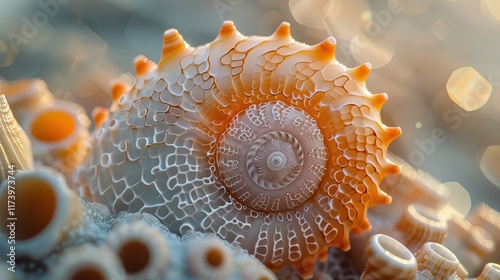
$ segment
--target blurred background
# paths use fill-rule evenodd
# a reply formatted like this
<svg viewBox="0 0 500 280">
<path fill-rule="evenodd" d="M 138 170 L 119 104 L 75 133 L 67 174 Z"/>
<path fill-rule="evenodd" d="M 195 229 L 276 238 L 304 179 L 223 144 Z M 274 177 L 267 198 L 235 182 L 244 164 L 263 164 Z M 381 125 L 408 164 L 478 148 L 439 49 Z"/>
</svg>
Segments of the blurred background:
<svg viewBox="0 0 500 280">
<path fill-rule="evenodd" d="M 94 106 L 109 106 L 111 102 L 110 85 L 113 78 L 133 82 L 133 58 L 142 53 L 154 61 L 159 60 L 164 30 L 176 27 L 190 45 L 195 46 L 213 41 L 223 20 L 233 20 L 240 32 L 246 35 L 270 35 L 282 20 L 290 22 L 293 38 L 308 44 L 316 44 L 331 35 L 337 39 L 337 60 L 350 68 L 369 61 L 374 68 L 366 84 L 372 93 L 387 92 L 389 100 L 381 111 L 386 125 L 402 127 L 403 135 L 390 146 L 391 151 L 414 166 L 429 173 L 445 184 L 451 191 L 451 204 L 465 214 L 477 203 L 484 202 L 500 211 L 500 2 L 493 0 L 388 0 L 381 1 L 342 0 L 151 0 L 147 1 L 125 0 L 0 0 L 0 80 L 8 81 L 25 78 L 36 77 L 45 80 L 49 88 L 57 97 L 81 103 L 90 112 Z"/>
</svg>

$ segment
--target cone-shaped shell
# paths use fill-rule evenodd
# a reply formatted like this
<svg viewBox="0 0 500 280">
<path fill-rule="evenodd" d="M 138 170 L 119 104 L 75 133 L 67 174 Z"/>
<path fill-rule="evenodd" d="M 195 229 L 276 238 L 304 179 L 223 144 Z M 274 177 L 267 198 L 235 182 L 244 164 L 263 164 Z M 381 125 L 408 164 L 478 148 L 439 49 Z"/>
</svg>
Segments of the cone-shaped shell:
<svg viewBox="0 0 500 280">
<path fill-rule="evenodd" d="M 382 124 L 379 110 L 387 95 L 373 95 L 366 89 L 364 80 L 369 71 L 368 64 L 350 70 L 335 60 L 336 39 L 328 38 L 314 46 L 296 42 L 290 36 L 289 24 L 283 22 L 271 36 L 244 36 L 237 31 L 232 22 L 224 22 L 214 42 L 194 48 L 187 44 L 176 29 L 165 31 L 161 58 L 157 66 L 142 56 L 136 59 L 137 76 L 134 86 L 118 100 L 109 117 L 93 135 L 92 149 L 85 166 L 88 171 L 87 179 L 79 178 L 85 193 L 94 200 L 109 206 L 113 212 L 136 211 L 153 213 L 175 234 L 184 234 L 191 230 L 218 234 L 230 242 L 236 242 L 271 268 L 277 270 L 288 263 L 296 267 L 303 277 L 312 277 L 316 258 L 331 246 L 349 250 L 349 233 L 362 231 L 371 228 L 365 213 L 370 206 L 390 202 L 390 197 L 377 187 L 385 176 L 399 172 L 398 166 L 386 159 L 387 145 L 402 133 L 399 128 L 389 128 Z"/>
<path fill-rule="evenodd" d="M 124 279 L 124 273 L 118 258 L 113 252 L 106 248 L 99 248 L 89 245 L 85 245 L 80 247 L 75 247 L 67 250 L 61 255 L 56 263 L 53 267 L 50 267 L 50 279 L 67 280 L 81 280 L 85 279 L 100 280 Z"/>
<path fill-rule="evenodd" d="M 20 255 L 26 255 L 35 258 L 40 258 L 49 253 L 57 244 L 66 239 L 70 228 L 76 226 L 75 221 L 80 216 L 81 206 L 78 197 L 73 191 L 69 189 L 62 174 L 50 168 L 37 168 L 32 171 L 18 172 L 15 177 L 15 208 L 10 207 L 11 188 L 7 180 L 2 183 L 0 189 L 0 217 L 4 224 L 1 228 L 0 232 L 4 237 L 9 235 L 9 229 L 6 225 L 11 222 L 15 222 L 16 252 Z"/>
<path fill-rule="evenodd" d="M 31 147 L 29 139 L 14 117 L 7 101 L 4 95 L 0 95 L 0 157 L 0 181 L 7 179 L 9 175 L 13 175 L 18 170 L 31 170 L 33 167 L 33 156 L 31 152 Z"/>
<path fill-rule="evenodd" d="M 459 266 L 459 262 L 455 255 L 445 247 L 440 244 L 432 242 L 427 242 L 420 249 L 416 254 L 416 258 L 418 265 L 418 275 L 424 279 L 446 280 L 455 273 Z"/>
<path fill-rule="evenodd" d="M 165 239 L 159 231 L 142 222 L 133 222 L 125 224 L 120 224 L 110 233 L 106 239 L 106 246 L 118 256 L 126 273 L 128 278 L 133 279 L 162 279 L 169 264 L 169 259 L 172 253 Z"/>
<path fill-rule="evenodd" d="M 366 247 L 366 252 L 368 260 L 366 267 L 361 277 L 364 280 L 377 280 L 389 279 L 398 280 L 396 279 L 406 280 L 415 279 L 417 271 L 417 263 L 412 253 L 403 245 L 396 240 L 386 235 L 379 234 L 375 234 L 368 240 Z"/>
</svg>

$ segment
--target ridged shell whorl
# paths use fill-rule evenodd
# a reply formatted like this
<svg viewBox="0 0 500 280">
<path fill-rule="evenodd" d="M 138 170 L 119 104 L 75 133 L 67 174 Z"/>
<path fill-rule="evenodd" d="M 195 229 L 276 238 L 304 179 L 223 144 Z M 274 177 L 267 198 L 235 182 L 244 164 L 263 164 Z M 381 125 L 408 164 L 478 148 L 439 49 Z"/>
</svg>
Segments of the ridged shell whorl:
<svg viewBox="0 0 500 280">
<path fill-rule="evenodd" d="M 365 80 L 371 68 L 368 63 L 349 70 L 334 59 L 335 41 L 332 37 L 314 46 L 296 42 L 291 37 L 288 23 L 281 24 L 273 35 L 266 37 L 240 35 L 232 22 L 225 22 L 215 40 L 207 45 L 194 48 L 189 46 L 175 29 L 165 31 L 162 57 L 158 65 L 141 56 L 135 60 L 137 76 L 135 84 L 116 99 L 109 116 L 94 133 L 93 146 L 87 161 L 88 178 L 81 183 L 92 199 L 109 206 L 114 211 L 144 211 L 156 215 L 171 231 L 182 234 L 190 230 L 216 233 L 230 242 L 237 242 L 271 268 L 277 269 L 286 264 L 292 264 L 305 276 L 311 276 L 316 256 L 329 245 L 349 249 L 349 231 L 367 230 L 370 226 L 366 218 L 367 207 L 390 202 L 390 198 L 377 187 L 384 176 L 398 172 L 400 168 L 386 159 L 387 145 L 400 134 L 400 128 L 388 128 L 382 124 L 379 110 L 388 97 L 384 94 L 372 94 L 365 88 Z"/>
</svg>

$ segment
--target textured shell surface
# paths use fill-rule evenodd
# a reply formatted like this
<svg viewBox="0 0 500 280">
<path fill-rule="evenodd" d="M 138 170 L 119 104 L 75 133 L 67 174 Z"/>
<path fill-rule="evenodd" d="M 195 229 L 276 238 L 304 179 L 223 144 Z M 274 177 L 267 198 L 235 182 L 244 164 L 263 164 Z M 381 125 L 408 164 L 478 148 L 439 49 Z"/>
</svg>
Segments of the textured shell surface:
<svg viewBox="0 0 500 280">
<path fill-rule="evenodd" d="M 390 202 L 390 197 L 377 187 L 385 176 L 399 172 L 399 167 L 386 159 L 387 147 L 401 132 L 399 128 L 386 127 L 381 121 L 380 109 L 387 99 L 387 94 L 372 94 L 366 89 L 365 80 L 371 68 L 367 63 L 350 70 L 335 60 L 335 40 L 330 37 L 313 47 L 296 41 L 290 36 L 289 23 L 282 23 L 271 37 L 245 36 L 239 33 L 232 22 L 224 22 L 217 38 L 212 42 L 196 48 L 190 47 L 175 29 L 165 31 L 162 56 L 158 66 L 141 55 L 135 61 L 137 75 L 135 84 L 116 99 L 106 120 L 102 120 L 91 138 L 91 149 L 82 170 L 87 173 L 76 176 L 81 191 L 88 199 L 108 205 L 112 211 L 147 212 L 157 216 L 173 233 L 184 234 L 192 230 L 215 233 L 225 240 L 239 244 L 269 267 L 275 269 L 291 263 L 305 277 L 312 276 L 316 257 L 323 258 L 330 246 L 349 249 L 349 232 L 366 230 L 371 227 L 365 215 L 370 206 Z"/>
</svg>

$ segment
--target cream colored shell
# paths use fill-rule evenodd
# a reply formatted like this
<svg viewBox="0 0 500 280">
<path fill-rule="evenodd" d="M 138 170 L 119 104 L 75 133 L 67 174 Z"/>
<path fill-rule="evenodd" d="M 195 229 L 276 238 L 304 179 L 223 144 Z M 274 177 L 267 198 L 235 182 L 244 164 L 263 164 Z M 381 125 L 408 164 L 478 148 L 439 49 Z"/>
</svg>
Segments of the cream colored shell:
<svg viewBox="0 0 500 280">
<path fill-rule="evenodd" d="M 225 22 L 215 40 L 207 45 L 194 48 L 189 46 L 175 29 L 165 31 L 162 58 L 157 65 L 140 55 L 135 62 L 137 75 L 136 82 L 130 90 L 123 90 L 111 108 L 109 116 L 104 112 L 100 113 L 99 127 L 94 133 L 90 152 L 84 167 L 79 170 L 77 177 L 83 193 L 90 199 L 108 205 L 112 211 L 144 211 L 155 215 L 174 233 L 183 234 L 192 230 L 214 233 L 227 240 L 239 244 L 271 268 L 276 269 L 290 263 L 305 277 L 312 276 L 315 260 L 319 254 L 325 255 L 329 245 L 349 249 L 349 232 L 367 230 L 371 226 L 365 216 L 369 206 L 390 202 L 390 197 L 377 187 L 385 176 L 398 172 L 400 168 L 386 159 L 387 145 L 401 133 L 399 128 L 389 128 L 382 124 L 379 110 L 388 97 L 384 94 L 372 94 L 365 88 L 365 80 L 371 68 L 367 63 L 350 70 L 335 60 L 335 39 L 329 38 L 313 47 L 297 42 L 291 37 L 288 23 L 281 24 L 273 35 L 266 37 L 240 35 L 231 22 Z"/>
</svg>

